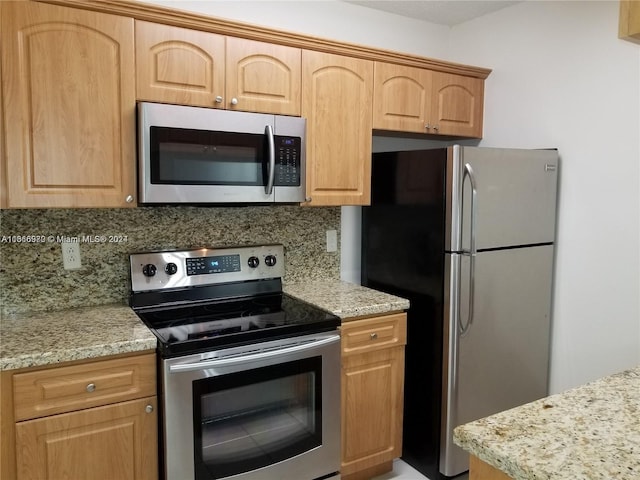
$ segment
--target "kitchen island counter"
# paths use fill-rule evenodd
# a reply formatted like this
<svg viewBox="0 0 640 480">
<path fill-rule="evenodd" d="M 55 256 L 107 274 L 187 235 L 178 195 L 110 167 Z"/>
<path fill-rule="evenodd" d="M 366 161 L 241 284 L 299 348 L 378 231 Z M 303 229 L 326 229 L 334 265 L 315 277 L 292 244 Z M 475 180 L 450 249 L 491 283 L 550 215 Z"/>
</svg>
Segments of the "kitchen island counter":
<svg viewBox="0 0 640 480">
<path fill-rule="evenodd" d="M 454 432 L 454 442 L 488 465 L 516 480 L 640 480 L 640 366 L 633 369 L 603 378 L 589 384 L 457 427 Z"/>
<path fill-rule="evenodd" d="M 319 280 L 313 281 L 288 284 L 283 285 L 284 292 L 298 299 L 330 312 L 338 316 L 344 321 L 363 316 L 383 315 L 388 313 L 406 310 L 410 307 L 409 300 L 351 283 L 335 280 Z"/>
<path fill-rule="evenodd" d="M 78 308 L 56 311 L 21 313 L 3 317 L 0 326 L 0 370 L 10 370 L 106 356 L 148 350 L 155 350 L 157 342 L 155 336 L 143 323 L 128 305 L 111 304 L 94 307 Z"/>
</svg>

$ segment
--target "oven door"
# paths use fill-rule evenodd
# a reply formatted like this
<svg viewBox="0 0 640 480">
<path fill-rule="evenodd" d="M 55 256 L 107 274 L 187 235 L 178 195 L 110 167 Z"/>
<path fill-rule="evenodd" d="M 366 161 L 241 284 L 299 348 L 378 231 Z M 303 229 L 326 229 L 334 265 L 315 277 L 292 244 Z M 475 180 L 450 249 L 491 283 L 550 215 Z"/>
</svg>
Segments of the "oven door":
<svg viewBox="0 0 640 480">
<path fill-rule="evenodd" d="M 207 353 L 163 360 L 163 414 L 165 478 L 169 480 L 191 478 L 198 480 L 223 479 L 261 480 L 289 478 L 308 480 L 324 477 L 338 472 L 340 463 L 340 338 L 336 331 L 265 342 Z"/>
</svg>

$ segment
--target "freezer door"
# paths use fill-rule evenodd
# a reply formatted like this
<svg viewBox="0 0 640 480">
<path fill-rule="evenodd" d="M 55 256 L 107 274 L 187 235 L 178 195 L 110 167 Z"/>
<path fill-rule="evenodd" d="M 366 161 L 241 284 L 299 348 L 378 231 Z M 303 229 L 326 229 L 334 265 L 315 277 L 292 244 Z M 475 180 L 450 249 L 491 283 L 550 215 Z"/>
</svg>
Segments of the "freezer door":
<svg viewBox="0 0 640 480">
<path fill-rule="evenodd" d="M 476 226 L 475 232 L 476 248 L 480 250 L 485 249 L 553 242 L 555 235 L 556 192 L 558 161 L 557 150 L 532 150 L 453 146 L 449 148 L 447 171 L 448 177 L 447 216 L 451 223 L 451 231 L 448 239 L 449 251 L 469 250 L 472 233 L 470 229 L 472 217 L 472 185 L 475 186 Z"/>
<path fill-rule="evenodd" d="M 548 383 L 549 342 L 553 257 L 553 245 L 480 252 L 476 257 L 473 317 L 470 325 L 469 270 L 469 257 L 455 254 L 446 256 L 445 265 L 448 292 L 445 292 L 445 318 L 443 398 L 440 472 L 447 476 L 452 476 L 468 470 L 468 453 L 453 444 L 453 430 L 456 426 L 547 396 Z M 467 333 L 459 334 L 465 328 Z"/>
</svg>

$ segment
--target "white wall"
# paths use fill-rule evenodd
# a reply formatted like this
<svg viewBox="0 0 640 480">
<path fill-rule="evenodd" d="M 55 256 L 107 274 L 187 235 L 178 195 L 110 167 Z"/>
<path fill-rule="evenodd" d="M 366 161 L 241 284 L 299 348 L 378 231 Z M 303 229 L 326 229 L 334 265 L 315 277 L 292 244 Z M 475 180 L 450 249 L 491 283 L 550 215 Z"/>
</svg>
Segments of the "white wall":
<svg viewBox="0 0 640 480">
<path fill-rule="evenodd" d="M 571 1 L 565 2 L 548 1 L 522 3 L 452 28 L 450 59 L 482 65 L 494 69 L 486 83 L 485 112 L 485 136 L 480 145 L 514 147 L 557 147 L 561 156 L 551 371 L 551 390 L 555 392 L 640 363 L 640 187 L 640 46 L 617 38 L 618 2 Z"/>
<path fill-rule="evenodd" d="M 559 391 L 640 363 L 640 196 L 639 191 L 640 137 L 640 46 L 617 39 L 618 1 L 523 2 L 458 26 L 452 29 L 336 1 L 200 1 L 161 1 L 149 2 L 321 37 L 493 68 L 486 84 L 485 113 L 485 135 L 482 145 L 512 147 L 558 147 L 561 157 L 557 263 L 554 293 L 551 391 Z M 343 216 L 343 237 L 352 233 L 358 216 L 352 212 Z M 353 248 L 342 248 L 350 276 L 354 271 Z"/>
<path fill-rule="evenodd" d="M 437 58 L 446 58 L 448 45 L 447 41 L 448 27 L 432 24 L 333 0 L 286 0 L 282 1 L 260 0 L 249 1 L 241 0 L 145 0 L 145 3 L 152 3 L 173 8 L 197 12 L 217 17 L 294 32 L 317 37 Z"/>
</svg>

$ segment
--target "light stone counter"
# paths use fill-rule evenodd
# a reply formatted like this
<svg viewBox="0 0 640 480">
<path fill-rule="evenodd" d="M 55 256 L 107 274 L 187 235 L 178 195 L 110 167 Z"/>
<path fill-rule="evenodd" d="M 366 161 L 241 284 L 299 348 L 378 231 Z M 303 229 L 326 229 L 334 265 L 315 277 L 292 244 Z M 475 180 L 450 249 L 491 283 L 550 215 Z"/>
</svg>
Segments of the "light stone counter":
<svg viewBox="0 0 640 480">
<path fill-rule="evenodd" d="M 377 315 L 381 315 L 392 312 L 405 310 L 410 307 L 409 300 L 347 282 L 332 280 L 317 280 L 300 283 L 285 284 L 283 288 L 285 293 L 330 312 L 347 321 L 353 317 Z"/>
<path fill-rule="evenodd" d="M 62 362 L 156 349 L 156 338 L 137 316 L 130 307 L 120 304 L 111 304 L 102 306 L 43 312 L 19 313 L 3 316 L 0 325 L 0 371 L 55 364 Z M 285 285 L 285 291 L 291 295 L 347 319 L 358 316 L 382 314 L 409 308 L 408 300 L 352 284 L 333 280 L 323 280 Z"/>
<path fill-rule="evenodd" d="M 56 311 L 26 313 L 3 316 L 0 325 L 0 370 L 9 370 L 28 367 L 48 365 L 63 362 L 147 350 L 154 350 L 156 346 L 156 338 L 137 316 L 129 306 L 117 304 Z"/>
<path fill-rule="evenodd" d="M 491 466 L 518 480 L 640 480 L 640 366 L 633 369 L 598 380 L 592 383 L 457 427 L 454 431 L 454 442 Z"/>
</svg>

